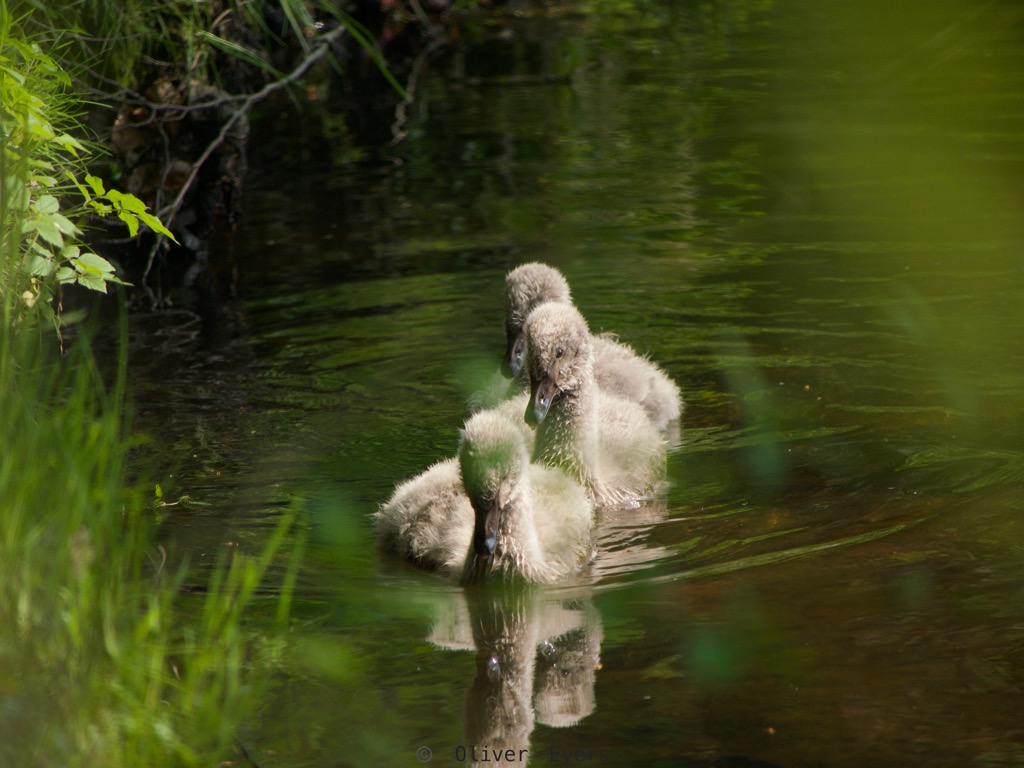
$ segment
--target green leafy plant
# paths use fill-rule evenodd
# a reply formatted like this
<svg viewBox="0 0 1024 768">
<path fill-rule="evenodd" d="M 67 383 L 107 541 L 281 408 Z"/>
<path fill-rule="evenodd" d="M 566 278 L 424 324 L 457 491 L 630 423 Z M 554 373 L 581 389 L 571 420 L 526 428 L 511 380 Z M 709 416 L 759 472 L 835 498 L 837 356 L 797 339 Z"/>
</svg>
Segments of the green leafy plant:
<svg viewBox="0 0 1024 768">
<path fill-rule="evenodd" d="M 0 470 L 0 670 L 18 670 L 16 675 L 0 673 L 4 717 L 0 719 L 0 764 L 13 767 L 42 765 L 130 767 L 211 765 L 228 755 L 235 731 L 257 699 L 264 649 L 275 645 L 278 631 L 287 621 L 290 587 L 281 587 L 274 598 L 261 597 L 271 571 L 284 565 L 293 581 L 296 562 L 295 514 L 286 514 L 252 553 L 227 548 L 197 590 L 184 591 L 181 587 L 197 577 L 183 563 L 177 565 L 155 538 L 159 521 L 147 513 L 143 487 L 124 484 L 128 452 L 139 447 L 138 439 L 126 439 L 120 410 L 124 407 L 123 376 L 107 390 L 85 345 L 75 345 L 65 356 L 31 338 L 39 332 L 21 325 L 1 330 L 6 342 L 0 352 L 0 439 L 9 453 Z"/>
<path fill-rule="evenodd" d="M 169 235 L 138 200 L 109 189 L 84 170 L 91 148 L 71 135 L 69 79 L 39 46 L 27 42 L 0 0 L 0 306 L 0 442 L 4 447 L 0 479 L 0 766 L 41 765 L 131 767 L 212 765 L 224 757 L 259 688 L 262 649 L 272 648 L 288 615 L 301 541 L 290 513 L 249 553 L 227 549 L 196 591 L 184 592 L 183 584 L 198 577 L 181 561 L 176 565 L 156 536 L 162 519 L 148 513 L 142 486 L 127 483 L 128 455 L 142 443 L 126 429 L 126 330 L 122 330 L 112 377 L 103 377 L 83 332 L 65 353 L 42 341 L 41 311 L 55 316 L 48 299 L 68 283 L 100 291 L 118 280 L 112 265 L 79 242 L 86 217 L 117 217 L 134 235 L 143 225 Z M 269 573 L 286 574 L 276 593 L 265 592 Z"/>
<path fill-rule="evenodd" d="M 28 214 L 23 218 L 21 235 L 32 255 L 27 268 L 36 280 L 36 291 L 42 293 L 46 285 L 54 280 L 61 285 L 76 283 L 90 289 L 106 293 L 108 283 L 124 283 L 115 276 L 115 269 L 107 260 L 93 252 L 84 250 L 76 240 L 82 236 L 82 230 L 60 211 L 60 200 L 53 195 L 45 194 L 30 200 Z M 68 176 L 82 193 L 85 200 L 84 208 L 102 217 L 115 215 L 127 225 L 131 236 L 136 236 L 140 219 L 154 230 L 173 239 L 173 235 L 152 215 L 147 212 L 144 204 L 133 196 L 113 190 L 107 192 L 99 178 L 87 174 L 86 179 L 94 194 L 77 182 L 69 172 Z"/>
<path fill-rule="evenodd" d="M 7 301 L 8 319 L 25 317 L 30 310 L 42 311 L 57 319 L 50 302 L 62 285 L 74 284 L 105 293 L 109 283 L 121 283 L 111 262 L 84 247 L 82 240 L 84 221 L 90 216 L 120 219 L 134 238 L 141 223 L 172 240 L 174 236 L 146 208 L 145 204 L 133 195 L 106 189 L 101 179 L 85 172 L 87 147 L 68 132 L 78 124 L 68 113 L 74 97 L 68 95 L 71 79 L 39 45 L 19 38 L 17 26 L 4 5 L 0 7 L 0 88 L 4 95 L 0 116 L 0 138 L 3 144 L 0 159 L 0 219 L 3 223 L 2 250 L 6 294 L 20 298 L 19 312 Z M 76 189 L 82 198 L 69 206 L 67 202 Z M 76 180 L 84 175 L 85 184 Z"/>
</svg>

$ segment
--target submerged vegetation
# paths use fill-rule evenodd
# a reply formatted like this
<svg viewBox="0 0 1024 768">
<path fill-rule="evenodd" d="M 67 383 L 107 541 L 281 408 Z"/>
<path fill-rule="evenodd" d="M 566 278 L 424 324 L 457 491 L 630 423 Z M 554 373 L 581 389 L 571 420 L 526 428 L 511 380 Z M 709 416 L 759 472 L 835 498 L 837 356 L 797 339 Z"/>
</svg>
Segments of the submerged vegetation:
<svg viewBox="0 0 1024 768">
<path fill-rule="evenodd" d="M 0 4 L 0 74 L 4 96 L 0 116 L 0 304 L 0 441 L 5 448 L 0 474 L 0 761 L 4 765 L 130 766 L 207 764 L 227 751 L 254 689 L 254 630 L 244 625 L 257 589 L 291 537 L 291 517 L 284 518 L 256 556 L 237 554 L 222 561 L 196 597 L 181 592 L 187 569 L 171 566 L 157 536 L 159 521 L 140 486 L 127 481 L 129 452 L 139 441 L 127 438 L 125 360 L 121 357 L 111 381 L 101 373 L 82 331 L 65 354 L 48 329 L 66 322 L 60 311 L 62 291 L 72 284 L 101 291 L 119 281 L 111 264 L 82 243 L 82 231 L 95 216 L 116 216 L 134 235 L 141 223 L 166 234 L 163 226 L 136 197 L 107 189 L 103 181 L 87 173 L 86 164 L 98 149 L 84 141 L 73 114 L 79 105 L 67 73 Z M 264 625 L 268 632 L 287 617 L 288 589 L 283 588 Z"/>
</svg>

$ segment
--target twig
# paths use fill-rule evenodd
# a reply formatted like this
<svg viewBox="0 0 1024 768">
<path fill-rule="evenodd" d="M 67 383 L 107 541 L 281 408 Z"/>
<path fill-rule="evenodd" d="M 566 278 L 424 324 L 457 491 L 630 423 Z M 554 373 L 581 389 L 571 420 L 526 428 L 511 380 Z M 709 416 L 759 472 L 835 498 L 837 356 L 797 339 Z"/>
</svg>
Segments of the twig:
<svg viewBox="0 0 1024 768">
<path fill-rule="evenodd" d="M 225 122 L 218 134 L 192 165 L 192 170 L 173 202 L 169 206 L 159 209 L 157 215 L 170 227 L 178 213 L 187 194 L 204 164 L 223 142 L 240 117 L 249 111 L 253 105 L 275 92 L 290 85 L 301 77 L 307 70 L 324 57 L 334 43 L 348 30 L 340 25 L 319 38 L 316 46 L 291 72 L 280 79 L 266 85 L 257 92 L 244 96 L 228 95 L 197 105 L 176 107 L 181 111 L 207 109 L 238 101 L 239 105 Z M 147 275 L 162 241 L 158 239 L 151 249 L 146 270 Z M 174 109 L 169 105 L 146 104 L 152 109 Z"/>
<path fill-rule="evenodd" d="M 414 13 L 420 22 L 432 35 L 436 34 L 435 26 L 423 10 L 418 0 L 410 0 L 410 4 L 412 7 Z"/>
<path fill-rule="evenodd" d="M 308 69 L 325 55 L 334 41 L 346 31 L 345 27 L 340 26 L 320 38 L 319 45 L 290 73 L 283 78 L 268 84 L 255 93 L 245 97 L 239 107 L 223 125 L 217 137 L 211 142 L 193 165 L 193 169 L 170 208 L 160 211 L 160 217 L 166 216 L 172 222 L 183 202 L 185 195 L 194 181 L 203 165 L 224 140 L 241 115 L 250 110 L 252 106 L 272 93 L 285 87 L 301 77 Z"/>
<path fill-rule="evenodd" d="M 418 54 L 413 63 L 410 75 L 405 86 L 405 96 L 395 109 L 395 118 L 391 126 L 393 137 L 389 145 L 394 146 L 400 143 L 408 136 L 408 132 L 405 128 L 408 118 L 407 110 L 414 100 L 419 78 L 427 57 L 443 43 L 443 39 L 439 36 L 439 27 L 431 23 L 419 4 L 418 0 L 412 0 L 412 5 L 415 13 L 431 38 L 431 42 Z"/>
</svg>

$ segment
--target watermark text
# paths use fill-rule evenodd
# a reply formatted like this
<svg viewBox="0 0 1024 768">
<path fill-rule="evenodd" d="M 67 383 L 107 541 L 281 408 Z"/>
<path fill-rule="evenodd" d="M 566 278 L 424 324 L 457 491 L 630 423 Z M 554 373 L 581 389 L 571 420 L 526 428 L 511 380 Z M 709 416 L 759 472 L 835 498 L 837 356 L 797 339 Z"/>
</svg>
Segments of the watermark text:
<svg viewBox="0 0 1024 768">
<path fill-rule="evenodd" d="M 479 764 L 526 765 L 529 760 L 535 765 L 544 764 L 572 766 L 597 765 L 610 762 L 610 750 L 606 748 L 566 748 L 553 746 L 538 750 L 505 748 L 476 745 L 459 745 L 454 748 L 453 758 L 459 763 Z M 431 747 L 421 746 L 416 751 L 416 759 L 422 763 L 430 762 L 435 755 Z"/>
</svg>

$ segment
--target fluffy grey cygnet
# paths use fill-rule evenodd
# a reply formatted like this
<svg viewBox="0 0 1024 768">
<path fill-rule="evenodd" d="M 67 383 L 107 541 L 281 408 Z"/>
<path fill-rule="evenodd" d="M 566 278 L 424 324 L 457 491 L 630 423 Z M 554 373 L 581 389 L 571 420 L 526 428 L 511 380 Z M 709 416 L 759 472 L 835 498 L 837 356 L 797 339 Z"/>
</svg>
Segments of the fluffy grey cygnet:
<svg viewBox="0 0 1024 768">
<path fill-rule="evenodd" d="M 649 496 L 663 481 L 665 470 L 665 442 L 641 406 L 634 402 L 602 390 L 597 385 L 594 374 L 594 343 L 585 320 L 572 305 L 550 302 L 533 309 L 525 324 L 526 365 L 531 385 L 530 400 L 525 413 L 525 419 L 536 427 L 533 458 L 535 462 L 563 469 L 585 486 L 592 500 L 599 506 L 633 506 Z"/>
<path fill-rule="evenodd" d="M 547 583 L 557 581 L 578 570 L 594 556 L 591 536 L 593 509 L 582 487 L 561 471 L 530 463 L 528 448 L 519 427 L 496 411 L 485 411 L 471 417 L 464 426 L 458 458 L 439 462 L 418 476 L 399 485 L 392 496 L 375 515 L 374 525 L 383 545 L 423 567 L 438 571 L 465 584 L 492 579 Z"/>
<path fill-rule="evenodd" d="M 420 474 L 399 484 L 388 501 L 373 515 L 373 525 L 382 547 L 395 553 L 419 566 L 456 578 L 460 575 L 472 540 L 475 514 L 462 486 L 458 461 L 451 457 L 432 465 Z"/>
<path fill-rule="evenodd" d="M 664 431 L 681 417 L 683 402 L 678 387 L 661 368 L 609 334 L 600 334 L 593 337 L 595 379 L 602 390 L 635 402 L 642 406 L 655 427 Z M 506 275 L 505 296 L 507 349 L 502 371 L 508 376 L 516 376 L 523 367 L 526 351 L 524 324 L 531 311 L 542 303 L 555 302 L 570 305 L 572 301 L 567 281 L 558 270 L 545 264 L 533 262 L 521 265 Z"/>
<path fill-rule="evenodd" d="M 524 326 L 529 315 L 538 305 L 551 301 L 567 304 L 572 304 L 571 294 L 567 281 L 557 269 L 538 262 L 531 262 L 519 266 L 508 273 L 505 279 L 505 325 L 507 345 L 502 368 L 507 376 L 517 376 L 524 366 L 526 345 Z"/>
</svg>

